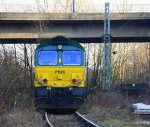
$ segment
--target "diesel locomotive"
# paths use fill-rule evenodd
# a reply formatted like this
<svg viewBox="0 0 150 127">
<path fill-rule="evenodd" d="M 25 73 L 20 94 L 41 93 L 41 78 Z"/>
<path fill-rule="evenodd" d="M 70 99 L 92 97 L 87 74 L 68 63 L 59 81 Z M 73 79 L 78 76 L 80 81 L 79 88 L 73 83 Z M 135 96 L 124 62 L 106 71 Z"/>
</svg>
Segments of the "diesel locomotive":
<svg viewBox="0 0 150 127">
<path fill-rule="evenodd" d="M 35 50 L 35 79 L 34 83 L 35 93 L 35 105 L 37 109 L 42 109 L 47 110 L 53 113 L 58 112 L 73 112 L 79 108 L 84 102 L 85 98 L 85 87 L 86 83 L 85 70 L 85 50 L 79 43 L 75 41 L 62 36 L 59 36 L 49 39 L 42 40 Z"/>
</svg>

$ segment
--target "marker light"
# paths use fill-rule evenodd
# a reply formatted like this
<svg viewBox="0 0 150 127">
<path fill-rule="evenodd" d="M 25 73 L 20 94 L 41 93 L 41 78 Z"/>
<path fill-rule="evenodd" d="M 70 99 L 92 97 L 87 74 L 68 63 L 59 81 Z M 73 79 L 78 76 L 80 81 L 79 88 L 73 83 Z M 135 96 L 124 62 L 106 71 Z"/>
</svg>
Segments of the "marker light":
<svg viewBox="0 0 150 127">
<path fill-rule="evenodd" d="M 60 50 L 64 47 L 62 45 L 58 45 L 58 49 Z"/>
<path fill-rule="evenodd" d="M 49 81 L 45 78 L 44 80 L 43 78 L 43 82 L 46 83 Z"/>
<path fill-rule="evenodd" d="M 72 79 L 72 82 L 73 84 L 76 83 L 76 79 Z"/>
</svg>

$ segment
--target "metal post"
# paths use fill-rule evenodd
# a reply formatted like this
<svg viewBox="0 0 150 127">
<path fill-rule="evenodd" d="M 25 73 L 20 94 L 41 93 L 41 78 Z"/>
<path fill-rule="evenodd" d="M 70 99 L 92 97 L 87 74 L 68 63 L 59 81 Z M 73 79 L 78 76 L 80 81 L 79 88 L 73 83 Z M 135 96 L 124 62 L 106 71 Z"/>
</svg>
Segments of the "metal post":
<svg viewBox="0 0 150 127">
<path fill-rule="evenodd" d="M 72 11 L 74 14 L 75 10 L 75 0 L 73 0 L 72 5 Z"/>
<path fill-rule="evenodd" d="M 109 91 L 111 86 L 111 42 L 110 27 L 110 16 L 109 7 L 109 3 L 105 3 L 105 7 L 104 20 L 104 28 L 103 41 L 104 45 L 103 54 L 103 76 L 102 74 L 103 80 L 102 78 L 103 82 L 102 89 L 105 91 Z"/>
</svg>

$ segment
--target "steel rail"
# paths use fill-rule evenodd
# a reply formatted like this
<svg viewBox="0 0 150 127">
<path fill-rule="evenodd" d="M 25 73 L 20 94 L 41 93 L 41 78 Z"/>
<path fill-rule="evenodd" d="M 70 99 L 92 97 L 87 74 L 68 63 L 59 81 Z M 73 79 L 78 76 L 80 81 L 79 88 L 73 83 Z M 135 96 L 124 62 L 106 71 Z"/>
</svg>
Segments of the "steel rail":
<svg viewBox="0 0 150 127">
<path fill-rule="evenodd" d="M 46 121 L 48 125 L 48 127 L 53 127 L 53 126 L 49 120 L 48 117 L 47 112 L 45 112 L 45 115 Z"/>
<path fill-rule="evenodd" d="M 80 113 L 76 112 L 75 111 L 75 115 L 79 118 L 81 119 L 79 120 L 82 120 L 87 126 L 88 127 L 99 127 L 101 126 L 97 125 L 94 123 L 90 121 L 81 115 Z"/>
</svg>

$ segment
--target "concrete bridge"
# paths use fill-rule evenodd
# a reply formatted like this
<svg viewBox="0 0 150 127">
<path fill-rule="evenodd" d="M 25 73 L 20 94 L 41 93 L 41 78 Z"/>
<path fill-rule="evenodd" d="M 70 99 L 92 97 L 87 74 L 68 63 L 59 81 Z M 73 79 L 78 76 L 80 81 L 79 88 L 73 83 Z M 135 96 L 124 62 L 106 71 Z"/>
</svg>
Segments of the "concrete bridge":
<svg viewBox="0 0 150 127">
<path fill-rule="evenodd" d="M 69 14 L 61 13 L 18 13 L 1 12 L 0 15 L 0 43 L 37 43 L 38 40 L 44 38 L 50 38 L 59 35 L 63 35 L 67 37 L 72 38 L 81 42 L 86 43 L 92 42 L 93 43 L 98 43 L 102 42 L 103 26 L 103 18 L 104 14 L 102 13 L 72 13 L 74 14 L 68 13 Z M 140 12 L 138 13 L 111 13 L 111 30 L 112 42 L 150 42 L 150 12 L 144 13 Z"/>
</svg>

